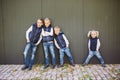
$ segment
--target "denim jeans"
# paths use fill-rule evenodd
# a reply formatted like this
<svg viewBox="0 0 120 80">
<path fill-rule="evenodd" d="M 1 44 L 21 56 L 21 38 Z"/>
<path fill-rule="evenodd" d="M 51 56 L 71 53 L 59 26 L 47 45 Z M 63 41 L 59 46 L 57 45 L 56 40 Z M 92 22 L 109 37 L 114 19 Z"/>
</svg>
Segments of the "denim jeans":
<svg viewBox="0 0 120 80">
<path fill-rule="evenodd" d="M 49 54 L 49 51 L 47 50 L 50 50 L 50 53 L 52 57 L 52 65 L 56 65 L 56 60 L 55 55 L 54 46 L 53 42 L 48 43 L 50 42 L 44 42 L 43 44 L 45 56 L 45 61 L 46 65 L 49 65 L 49 56 L 48 58 Z"/>
<path fill-rule="evenodd" d="M 100 51 L 89 51 L 89 54 L 85 62 L 87 65 L 90 60 L 94 55 L 98 58 L 102 65 L 103 63 L 104 65 L 104 61 L 102 57 L 99 52 Z"/>
<path fill-rule="evenodd" d="M 60 65 L 63 65 L 64 61 L 64 55 L 65 53 L 68 57 L 70 62 L 72 63 L 73 61 L 73 59 L 69 48 L 61 48 L 60 50 L 59 48 L 60 58 Z"/>
<path fill-rule="evenodd" d="M 25 50 L 24 50 L 24 59 L 25 59 L 25 64 L 26 66 L 32 67 L 32 65 L 34 64 L 34 58 L 35 58 L 36 49 L 38 48 L 33 43 L 30 42 L 26 44 L 26 46 L 25 46 Z M 29 59 L 29 55 L 31 54 L 30 59 Z M 31 53 L 29 53 L 31 51 Z M 30 61 L 29 61 L 30 60 Z"/>
</svg>

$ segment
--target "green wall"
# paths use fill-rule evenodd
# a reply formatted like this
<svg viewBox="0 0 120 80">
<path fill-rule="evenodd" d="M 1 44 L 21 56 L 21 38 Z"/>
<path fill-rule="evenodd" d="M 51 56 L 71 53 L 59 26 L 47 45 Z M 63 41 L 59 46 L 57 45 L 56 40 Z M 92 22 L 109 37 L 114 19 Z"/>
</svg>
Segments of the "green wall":
<svg viewBox="0 0 120 80">
<path fill-rule="evenodd" d="M 19 63 L 23 63 L 23 53 L 26 42 L 25 37 L 25 32 L 30 26 L 32 24 L 40 17 L 44 18 L 47 17 L 51 18 L 53 26 L 57 25 L 60 26 L 68 38 L 70 42 L 70 46 L 72 54 L 76 63 L 83 63 L 86 57 L 88 52 L 87 47 L 87 40 L 88 40 L 86 36 L 87 32 L 92 29 L 98 30 L 100 31 L 101 49 L 101 53 L 106 63 L 120 63 L 120 57 L 119 59 L 120 53 L 119 55 L 120 50 L 119 46 L 120 42 L 119 32 L 120 28 L 119 29 L 120 23 L 120 1 L 118 0 L 0 0 L 0 56 L 0 63 L 8 64 Z M 35 63 L 44 63 L 44 56 L 43 51 L 42 44 L 40 44 L 37 51 Z M 93 58 L 91 63 L 99 63 L 99 61 L 95 58 Z M 59 54 L 57 50 L 56 49 L 57 63 L 59 60 Z M 66 56 L 64 61 L 68 62 L 68 60 Z"/>
</svg>

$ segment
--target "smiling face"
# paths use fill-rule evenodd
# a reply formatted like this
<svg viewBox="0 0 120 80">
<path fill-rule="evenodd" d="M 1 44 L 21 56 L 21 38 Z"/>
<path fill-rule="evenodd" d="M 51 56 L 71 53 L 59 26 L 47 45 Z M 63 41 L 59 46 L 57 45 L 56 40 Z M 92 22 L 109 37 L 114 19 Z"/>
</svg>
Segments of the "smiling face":
<svg viewBox="0 0 120 80">
<path fill-rule="evenodd" d="M 43 21 L 45 22 L 45 26 L 48 27 L 49 27 L 50 23 L 51 25 L 50 19 L 47 18 Z"/>
<path fill-rule="evenodd" d="M 39 28 L 43 25 L 43 21 L 40 19 L 38 19 L 37 22 L 37 27 Z"/>
<path fill-rule="evenodd" d="M 59 27 L 55 27 L 54 30 L 56 35 L 59 35 L 60 31 L 60 28 Z"/>
<path fill-rule="evenodd" d="M 97 32 L 96 31 L 92 31 L 91 34 L 91 35 L 92 38 L 96 38 L 97 36 Z"/>
</svg>

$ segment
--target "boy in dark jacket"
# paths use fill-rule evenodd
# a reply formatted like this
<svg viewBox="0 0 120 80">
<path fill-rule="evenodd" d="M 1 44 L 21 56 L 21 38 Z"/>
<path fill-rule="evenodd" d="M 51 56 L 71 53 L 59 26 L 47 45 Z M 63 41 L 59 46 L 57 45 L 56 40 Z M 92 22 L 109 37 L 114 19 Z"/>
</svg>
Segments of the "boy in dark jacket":
<svg viewBox="0 0 120 80">
<path fill-rule="evenodd" d="M 43 20 L 42 19 L 38 19 L 37 21 L 38 22 L 32 25 L 31 26 L 26 32 L 26 37 L 27 43 L 25 47 L 24 54 L 25 64 L 22 68 L 22 70 L 24 70 L 28 68 L 28 70 L 31 70 L 34 63 L 35 53 L 36 53 L 37 45 L 41 42 L 42 36 L 41 35 L 43 24 Z M 29 60 L 29 53 L 30 55 L 29 51 L 31 50 L 31 54 L 30 61 Z"/>
<path fill-rule="evenodd" d="M 55 33 L 54 41 L 56 46 L 59 50 L 60 56 L 60 63 L 59 67 L 63 67 L 64 61 L 64 55 L 65 53 L 68 57 L 71 65 L 74 66 L 75 66 L 73 60 L 73 58 L 70 51 L 69 46 L 69 42 L 63 32 L 61 32 L 59 27 L 57 25 L 54 29 Z"/>
<path fill-rule="evenodd" d="M 52 68 L 55 68 L 56 64 L 56 61 L 54 47 L 54 42 L 53 44 L 54 40 L 54 37 L 53 39 L 54 35 L 53 28 L 51 25 L 51 22 L 49 18 L 45 18 L 44 21 L 45 24 L 43 28 L 42 36 L 43 46 L 45 55 L 45 59 L 46 65 L 45 63 L 44 69 L 48 68 L 49 66 L 49 49 L 52 57 L 52 66 L 53 64 Z"/>
</svg>

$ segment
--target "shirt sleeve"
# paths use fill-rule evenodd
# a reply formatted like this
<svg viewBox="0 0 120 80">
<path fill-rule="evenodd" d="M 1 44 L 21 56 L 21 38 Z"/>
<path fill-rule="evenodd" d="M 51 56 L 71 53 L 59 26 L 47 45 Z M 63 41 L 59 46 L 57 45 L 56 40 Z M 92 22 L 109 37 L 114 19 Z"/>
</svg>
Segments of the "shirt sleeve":
<svg viewBox="0 0 120 80">
<path fill-rule="evenodd" d="M 100 47 L 100 41 L 101 40 L 97 39 L 97 46 L 96 50 L 98 51 Z"/>
<path fill-rule="evenodd" d="M 55 45 L 59 50 L 60 48 L 56 40 L 54 38 Z"/>
<path fill-rule="evenodd" d="M 29 34 L 32 30 L 32 25 L 26 32 L 26 40 L 29 41 L 30 41 L 29 38 Z"/>
<path fill-rule="evenodd" d="M 52 27 L 50 32 L 47 32 L 48 35 L 53 36 L 53 29 Z"/>
<path fill-rule="evenodd" d="M 66 43 L 66 46 L 69 47 L 69 42 L 65 35 L 64 34 L 62 35 Z"/>
<path fill-rule="evenodd" d="M 52 27 L 50 32 L 47 32 L 43 30 L 43 36 L 50 36 L 48 35 L 53 36 L 53 29 Z"/>
<path fill-rule="evenodd" d="M 40 37 L 38 41 L 35 45 L 37 46 L 41 41 L 42 39 L 42 35 L 40 33 Z"/>
<path fill-rule="evenodd" d="M 88 40 L 88 48 L 90 52 L 90 40 Z"/>
</svg>

